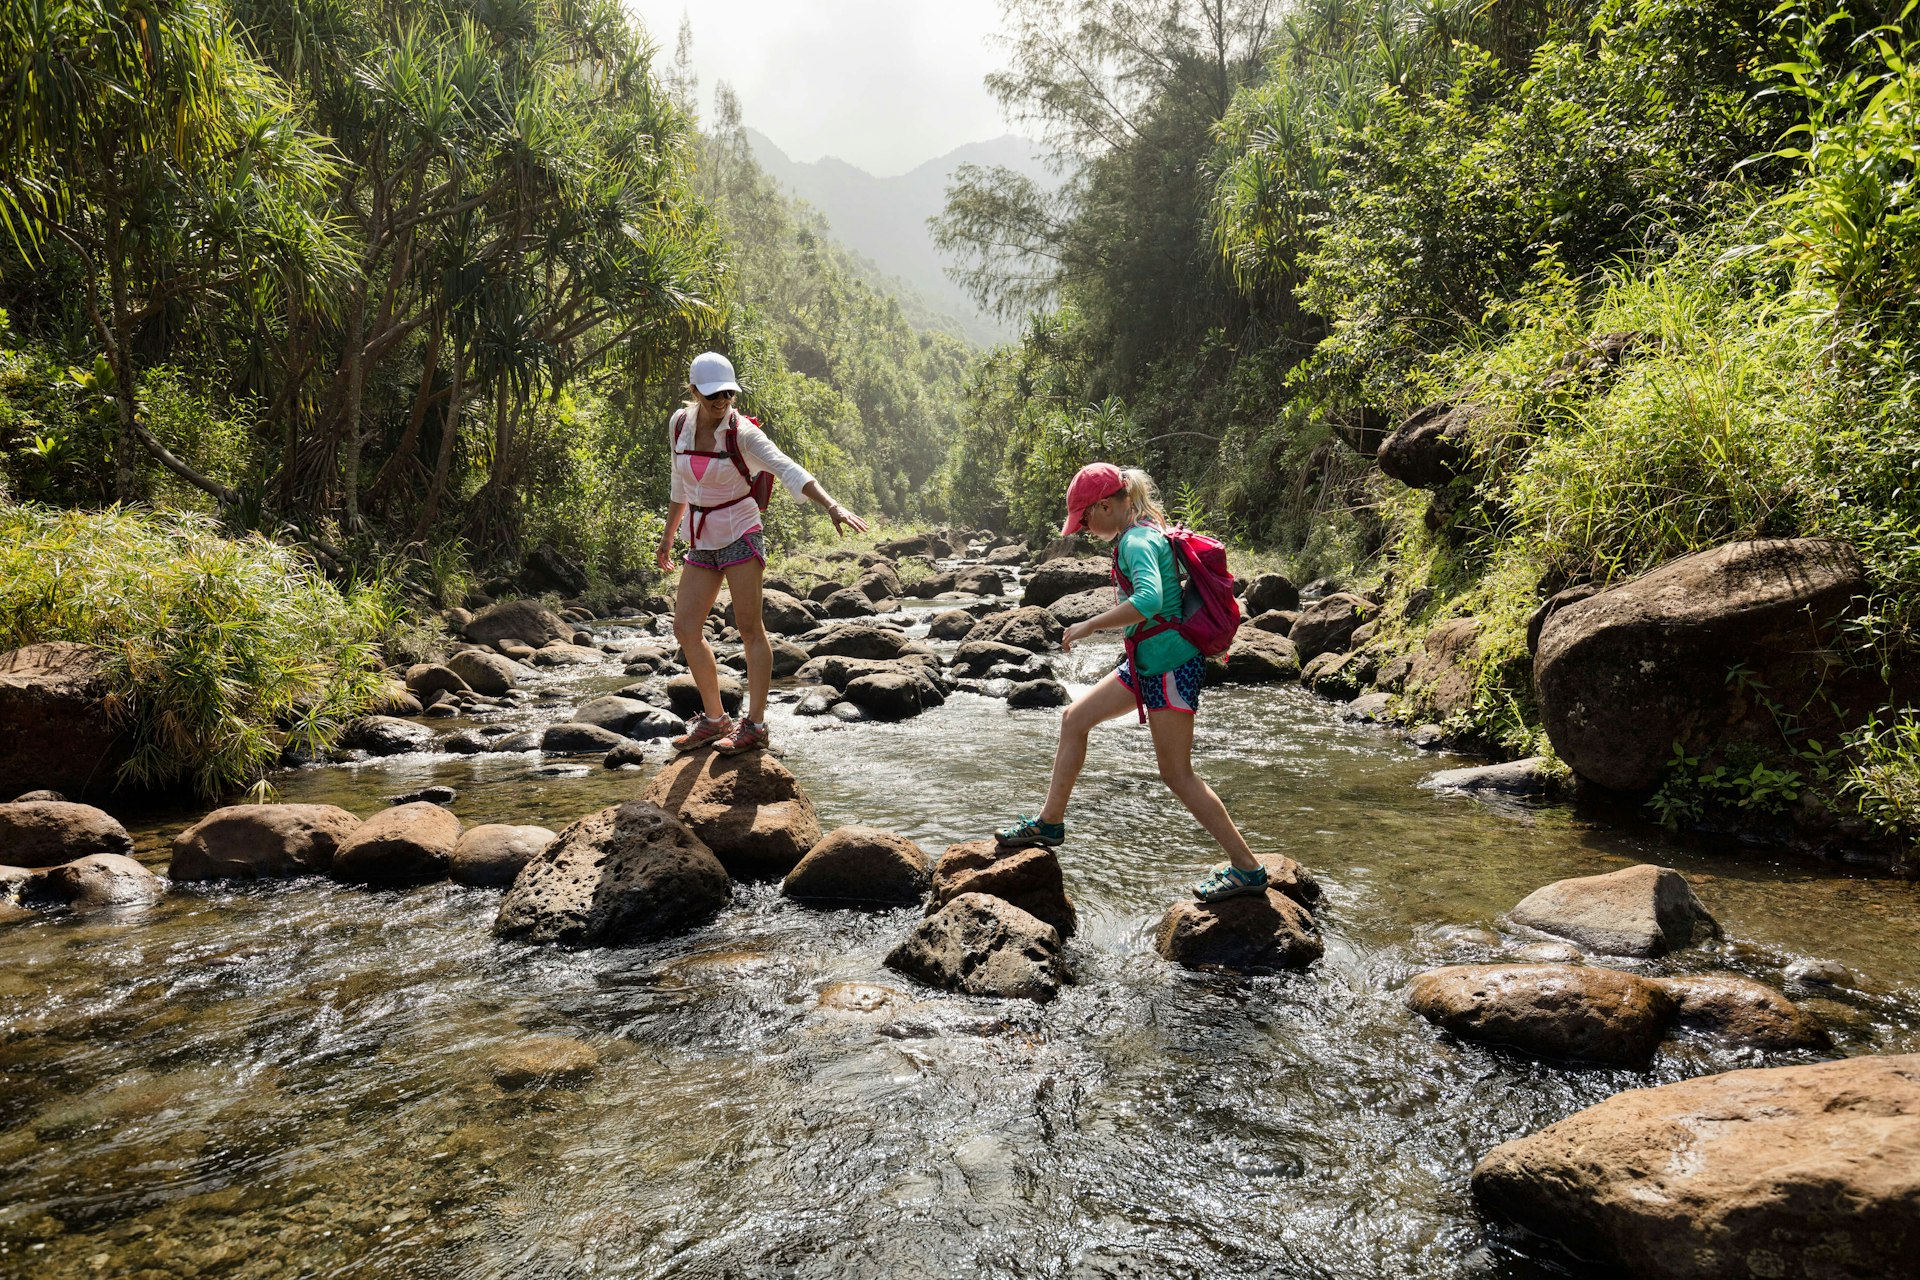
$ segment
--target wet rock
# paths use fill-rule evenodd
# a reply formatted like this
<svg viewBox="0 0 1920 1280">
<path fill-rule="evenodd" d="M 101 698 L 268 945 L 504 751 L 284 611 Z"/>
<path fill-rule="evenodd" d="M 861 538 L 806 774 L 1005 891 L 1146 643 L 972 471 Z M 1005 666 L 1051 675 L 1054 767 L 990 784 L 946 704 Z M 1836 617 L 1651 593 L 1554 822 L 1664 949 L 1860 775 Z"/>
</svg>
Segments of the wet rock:
<svg viewBox="0 0 1920 1280">
<path fill-rule="evenodd" d="M 1392 695 L 1384 692 L 1366 693 L 1353 699 L 1340 709 L 1338 714 L 1342 720 L 1355 723 L 1370 724 L 1387 724 L 1393 722 Z"/>
<path fill-rule="evenodd" d="M 837 722 L 849 724 L 869 722 L 874 717 L 863 708 L 843 698 L 835 700 L 830 706 L 828 712 Z"/>
<path fill-rule="evenodd" d="M 1031 550 L 1023 543 L 1012 543 L 991 549 L 984 558 L 987 564 L 999 566 L 1017 566 L 1025 564 L 1032 554 Z"/>
<path fill-rule="evenodd" d="M 570 641 L 575 631 L 573 626 L 536 602 L 527 600 L 511 600 L 492 605 L 482 610 L 464 628 L 464 637 L 477 644 L 495 645 L 504 640 L 511 640 L 538 650 L 549 643 Z"/>
<path fill-rule="evenodd" d="M 1243 895 L 1212 903 L 1184 900 L 1169 907 L 1156 932 L 1155 948 L 1162 957 L 1188 968 L 1221 969 L 1242 973 L 1267 973 L 1306 968 L 1323 955 L 1323 946 L 1311 916 L 1299 903 L 1271 888 L 1261 895 Z"/>
<path fill-rule="evenodd" d="M 1914 1276 L 1920 1248 L 1920 1055 L 1855 1057 L 1836 1062 L 1738 1071 L 1618 1094 L 1537 1133 L 1502 1144 L 1481 1160 L 1472 1174 L 1473 1197 L 1486 1212 L 1562 1242 L 1616 1274 L 1672 1280 L 1712 1280 L 1734 1276 L 1833 1278 Z"/>
<path fill-rule="evenodd" d="M 518 753 L 540 750 L 543 734 L 537 730 L 527 730 L 508 734 L 491 741 L 490 751 L 498 753 Z"/>
<path fill-rule="evenodd" d="M 1105 588 L 1111 591 L 1113 583 L 1110 560 L 1102 558 L 1050 560 L 1037 567 L 1027 580 L 1021 598 L 1021 605 L 1044 607 L 1064 597 L 1082 592 Z"/>
<path fill-rule="evenodd" d="M 1829 1048 L 1832 1040 L 1816 1020 L 1777 991 L 1758 982 L 1732 975 L 1716 974 L 1654 979 L 1678 1004 L 1678 1024 L 1726 1044 L 1770 1052 L 1803 1049 Z"/>
<path fill-rule="evenodd" d="M 1412 745 L 1422 750 L 1437 751 L 1446 749 L 1450 744 L 1450 739 L 1442 726 L 1430 722 L 1418 725 L 1408 731 L 1406 740 Z"/>
<path fill-rule="evenodd" d="M 461 833 L 461 821 L 449 811 L 429 802 L 415 802 L 381 811 L 365 821 L 337 848 L 330 873 L 335 879 L 350 883 L 377 885 L 422 883 L 445 878 Z"/>
<path fill-rule="evenodd" d="M 1680 558 L 1643 576 L 1559 609 L 1544 621 L 1533 669 L 1543 724 L 1558 756 L 1577 774 L 1604 787 L 1633 793 L 1658 784 L 1678 744 L 1687 751 L 1719 751 L 1738 741 L 1775 742 L 1780 732 L 1764 700 L 1750 697 L 1748 681 L 1728 681 L 1728 670 L 1741 669 L 1778 705 L 1800 708 L 1799 728 L 1820 741 L 1832 741 L 1889 695 L 1873 673 L 1849 671 L 1821 656 L 1853 645 L 1840 631 L 1869 589 L 1855 553 L 1844 543 L 1801 539 L 1739 542 Z M 1850 713 L 1834 722 L 1832 705 Z"/>
<path fill-rule="evenodd" d="M 602 810 L 570 825 L 545 852 L 527 863 L 504 898 L 494 928 L 499 936 L 531 942 L 581 946 L 627 945 L 684 933 L 708 920 L 731 901 L 731 883 L 719 860 L 688 826 L 654 804 L 633 802 Z"/>
<path fill-rule="evenodd" d="M 1414 656 L 1404 683 L 1404 691 L 1424 716 L 1444 721 L 1471 709 L 1474 698 L 1481 626 L 1477 619 L 1468 617 L 1443 620 L 1430 629 L 1424 640 L 1422 651 Z"/>
<path fill-rule="evenodd" d="M 673 712 L 683 717 L 690 717 L 702 711 L 702 701 L 698 686 L 691 675 L 683 673 L 672 677 L 665 682 L 664 691 Z M 737 714 L 744 699 L 745 691 L 742 681 L 723 673 L 718 676 L 718 688 L 723 709 L 728 716 Z"/>
<path fill-rule="evenodd" d="M 546 851 L 557 838 L 555 833 L 544 827 L 529 825 L 482 824 L 462 832 L 454 849 L 449 867 L 450 878 L 461 885 L 493 887 L 511 885 L 523 867 Z"/>
<path fill-rule="evenodd" d="M 0 806 L 0 864 L 23 867 L 48 867 L 96 854 L 131 854 L 134 845 L 123 826 L 108 813 L 89 805 L 57 801 L 18 801 Z"/>
<path fill-rule="evenodd" d="M 133 858 L 117 853 L 96 853 L 43 870 L 36 877 L 36 893 L 51 896 L 77 911 L 146 905 L 159 900 L 165 893 L 166 883 Z"/>
<path fill-rule="evenodd" d="M 0 654 L 0 795 L 10 795 L 47 787 L 74 796 L 112 791 L 118 771 L 130 755 L 131 743 L 108 713 L 109 659 L 102 650 L 69 641 L 29 645 Z"/>
<path fill-rule="evenodd" d="M 1111 586 L 1066 595 L 1046 606 L 1049 612 L 1065 627 L 1093 619 L 1113 608 L 1117 602 L 1115 592 Z"/>
<path fill-rule="evenodd" d="M 1536 756 L 1504 763 L 1439 771 L 1425 778 L 1420 785 L 1435 790 L 1464 792 L 1468 794 L 1522 797 L 1552 797 L 1560 792 L 1560 779 L 1549 768 L 1547 758 Z"/>
<path fill-rule="evenodd" d="M 903 720 L 920 714 L 923 709 L 921 698 L 921 681 L 915 673 L 895 671 L 864 674 L 849 681 L 844 691 L 844 697 L 877 719 L 891 721 Z"/>
<path fill-rule="evenodd" d="M 683 821 L 733 875 L 744 877 L 785 876 L 819 840 L 822 833 L 812 804 L 791 773 L 765 750 L 727 756 L 701 749 L 668 762 L 649 782 L 642 800 L 661 807 Z"/>
<path fill-rule="evenodd" d="M 982 566 L 958 571 L 951 589 L 964 594 L 988 597 L 996 597 L 1005 594 L 1005 585 L 1001 575 L 991 568 Z"/>
<path fill-rule="evenodd" d="M 1237 632 L 1227 653 L 1221 657 L 1209 658 L 1206 664 L 1208 682 L 1218 684 L 1262 685 L 1296 680 L 1300 674 L 1299 658 L 1290 638 L 1243 626 Z"/>
<path fill-rule="evenodd" d="M 813 612 L 805 603 L 793 595 L 781 590 L 762 588 L 762 617 L 767 630 L 777 635 L 799 635 L 810 630 L 817 624 Z"/>
<path fill-rule="evenodd" d="M 621 695 L 606 695 L 588 701 L 575 710 L 570 722 L 605 729 L 618 736 L 636 738 L 675 735 L 682 731 L 677 718 L 646 701 Z"/>
<path fill-rule="evenodd" d="M 436 719 L 455 718 L 462 714 L 462 710 L 457 704 L 442 702 L 425 708 L 422 713 L 423 718 Z"/>
<path fill-rule="evenodd" d="M 1574 964 L 1584 960 L 1586 954 L 1570 943 L 1558 942 L 1535 942 L 1513 948 L 1509 958 L 1520 962 L 1550 964 Z"/>
<path fill-rule="evenodd" d="M 1356 697 L 1369 685 L 1377 669 L 1374 655 L 1364 649 L 1348 653 L 1322 653 L 1310 661 L 1300 670 L 1300 680 L 1318 696 L 1343 701 Z"/>
<path fill-rule="evenodd" d="M 961 609 L 950 609 L 935 615 L 929 623 L 929 639 L 941 641 L 950 641 L 962 639 L 974 626 L 976 621 L 970 613 Z"/>
<path fill-rule="evenodd" d="M 838 828 L 820 840 L 783 880 L 782 894 L 800 901 L 830 905 L 881 907 L 918 904 L 929 889 L 931 878 L 930 861 L 918 845 L 905 837 L 873 827 L 855 825 Z"/>
<path fill-rule="evenodd" d="M 796 679 L 826 684 L 844 693 L 854 681 L 864 676 L 880 674 L 897 674 L 906 676 L 918 683 L 920 704 L 924 707 L 940 705 L 944 700 L 944 689 L 929 663 L 933 659 L 921 660 L 911 654 L 901 659 L 890 661 L 827 656 L 812 659 L 796 673 Z"/>
<path fill-rule="evenodd" d="M 381 757 L 434 750 L 437 738 L 433 730 L 426 726 L 393 717 L 369 716 L 355 722 L 339 737 L 338 744 L 342 749 L 366 751 L 371 756 Z"/>
<path fill-rule="evenodd" d="M 459 797 L 457 792 L 453 787 L 442 785 L 432 785 L 410 792 L 388 797 L 389 804 L 396 805 L 415 803 L 430 803 L 445 807 L 450 805 Z"/>
<path fill-rule="evenodd" d="M 840 701 L 838 691 L 829 688 L 811 690 L 795 705 L 794 714 L 798 717 L 814 717 L 827 715 L 835 703 Z"/>
<path fill-rule="evenodd" d="M 468 683 L 447 665 L 422 663 L 408 667 L 405 678 L 406 687 L 419 697 L 438 691 L 463 692 L 469 689 Z"/>
<path fill-rule="evenodd" d="M 336 851 L 360 825 L 361 819 L 345 809 L 325 804 L 248 804 L 219 808 L 174 837 L 168 874 L 175 883 L 236 878 L 281 878 L 330 873 Z"/>
<path fill-rule="evenodd" d="M 1004 900 L 981 893 L 965 893 L 953 899 L 925 919 L 885 959 L 888 967 L 934 986 L 973 995 L 1046 1001 L 1054 998 L 1066 975 L 1060 952 L 1060 936 L 1050 925 Z"/>
<path fill-rule="evenodd" d="M 646 749 L 641 743 L 628 741 L 607 751 L 602 761 L 603 767 L 610 770 L 628 767 L 641 767 L 646 763 L 647 757 Z"/>
<path fill-rule="evenodd" d="M 1300 593 L 1293 581 L 1281 573 L 1269 573 L 1256 576 L 1248 582 L 1243 601 L 1244 613 L 1254 617 L 1277 611 L 1297 611 L 1300 606 Z"/>
<path fill-rule="evenodd" d="M 810 638 L 806 647 L 812 657 L 837 656 L 874 660 L 893 660 L 912 650 L 926 651 L 923 646 L 918 646 L 899 629 L 874 623 L 854 622 L 829 628 L 816 638 Z"/>
<path fill-rule="evenodd" d="M 1285 610 L 1269 610 L 1250 617 L 1246 623 L 1247 627 L 1281 636 L 1288 636 L 1299 615 L 1297 610 L 1287 609 Z"/>
<path fill-rule="evenodd" d="M 783 679 L 795 674 L 811 657 L 809 651 L 797 644 L 775 637 L 770 637 L 771 673 L 774 679 Z"/>
<path fill-rule="evenodd" d="M 1024 606 L 1015 609 L 982 617 L 966 634 L 966 641 L 994 641 L 1036 653 L 1044 653 L 1058 647 L 1065 627 L 1045 608 Z"/>
<path fill-rule="evenodd" d="M 1476 406 L 1439 403 L 1427 405 L 1413 414 L 1381 442 L 1376 455 L 1381 471 L 1411 488 L 1433 490 L 1442 489 L 1465 470 L 1471 460 L 1471 425 L 1481 412 Z"/>
<path fill-rule="evenodd" d="M 383 682 L 368 704 L 368 710 L 378 714 L 398 717 L 419 716 L 424 710 L 423 701 L 398 680 L 387 679 Z"/>
<path fill-rule="evenodd" d="M 1007 694 L 1008 705 L 1013 708 L 1049 708 L 1066 706 L 1072 700 L 1064 684 L 1052 679 L 1036 679 L 1014 684 Z"/>
<path fill-rule="evenodd" d="M 1595 584 L 1587 583 L 1568 588 L 1554 594 L 1541 603 L 1529 616 L 1527 627 L 1527 647 L 1530 654 L 1538 650 L 1541 633 L 1548 619 L 1561 608 L 1588 599 L 1603 589 Z"/>
<path fill-rule="evenodd" d="M 1592 951 L 1608 955 L 1656 957 L 1720 935 L 1718 924 L 1697 898 L 1683 875 L 1672 869 L 1643 864 L 1607 874 L 1561 880 L 1537 889 L 1520 902 L 1509 915 L 1514 923 L 1573 941 Z"/>
<path fill-rule="evenodd" d="M 11 803 L 36 802 L 43 801 L 64 803 L 69 801 L 69 797 L 55 790 L 47 789 L 41 789 L 22 793 L 14 797 Z"/>
<path fill-rule="evenodd" d="M 1065 890 L 1058 856 L 1049 848 L 1005 849 L 990 838 L 950 845 L 943 853 L 934 871 L 929 912 L 934 911 L 961 895 L 977 893 L 997 897 L 1033 915 L 1050 925 L 1062 939 L 1073 936 L 1077 928 L 1077 910 Z"/>
<path fill-rule="evenodd" d="M 500 696 L 517 687 L 520 668 L 513 660 L 500 654 L 474 650 L 468 650 L 451 656 L 447 666 L 475 692 L 491 696 Z"/>
<path fill-rule="evenodd" d="M 597 665 L 606 657 L 596 647 L 574 643 L 555 641 L 543 646 L 534 652 L 531 661 L 536 667 L 547 668 L 570 666 Z"/>
<path fill-rule="evenodd" d="M 532 1036 L 511 1044 L 494 1048 L 486 1054 L 489 1073 L 494 1083 L 504 1091 L 517 1092 L 539 1087 L 571 1088 L 586 1083 L 598 1069 L 600 1058 L 596 1050 L 579 1040 L 562 1036 Z"/>
<path fill-rule="evenodd" d="M 628 740 L 621 735 L 595 725 L 564 722 L 548 726 L 541 734 L 540 749 L 544 754 L 564 756 L 577 755 L 599 755 L 625 744 Z"/>
<path fill-rule="evenodd" d="M 1335 592 L 1302 606 L 1288 636 L 1302 662 L 1310 661 L 1323 652 L 1346 652 L 1355 629 L 1378 614 L 1378 605 L 1362 597 L 1344 592 Z"/>
<path fill-rule="evenodd" d="M 1037 655 L 1024 648 L 987 640 L 970 640 L 961 644 L 952 657 L 951 666 L 956 673 L 967 676 L 981 677 L 998 664 L 1012 664 L 1022 667 Z"/>
<path fill-rule="evenodd" d="M 841 619 L 871 617 L 877 613 L 872 598 L 856 587 L 835 590 L 820 602 L 828 618 Z"/>
<path fill-rule="evenodd" d="M 1788 965 L 1785 975 L 1790 982 L 1817 988 L 1855 985 L 1854 976 L 1845 966 L 1836 961 L 1825 959 L 1802 958 Z"/>
<path fill-rule="evenodd" d="M 1676 1013 L 1676 1000 L 1651 980 L 1605 968 L 1584 966 L 1509 964 L 1449 966 L 1419 974 L 1407 985 L 1407 1003 L 1413 1011 L 1462 1038 L 1505 1047 L 1536 1057 L 1645 1068 Z"/>
</svg>

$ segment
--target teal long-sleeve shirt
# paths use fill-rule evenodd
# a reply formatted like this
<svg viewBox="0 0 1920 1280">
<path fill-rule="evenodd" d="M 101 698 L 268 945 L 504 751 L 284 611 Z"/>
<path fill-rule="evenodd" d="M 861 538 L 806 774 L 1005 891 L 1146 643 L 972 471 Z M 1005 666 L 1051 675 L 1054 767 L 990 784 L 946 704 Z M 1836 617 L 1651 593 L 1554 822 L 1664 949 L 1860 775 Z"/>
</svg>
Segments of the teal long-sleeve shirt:
<svg viewBox="0 0 1920 1280">
<path fill-rule="evenodd" d="M 1116 547 L 1118 567 L 1133 590 L 1124 599 L 1144 615 L 1145 620 L 1126 629 L 1129 636 L 1164 619 L 1177 620 L 1183 616 L 1182 588 L 1171 545 L 1163 533 L 1149 525 L 1134 525 L 1121 534 Z M 1156 675 L 1171 671 L 1199 655 L 1199 650 L 1176 631 L 1169 629 L 1140 641 L 1136 648 L 1137 675 Z"/>
</svg>

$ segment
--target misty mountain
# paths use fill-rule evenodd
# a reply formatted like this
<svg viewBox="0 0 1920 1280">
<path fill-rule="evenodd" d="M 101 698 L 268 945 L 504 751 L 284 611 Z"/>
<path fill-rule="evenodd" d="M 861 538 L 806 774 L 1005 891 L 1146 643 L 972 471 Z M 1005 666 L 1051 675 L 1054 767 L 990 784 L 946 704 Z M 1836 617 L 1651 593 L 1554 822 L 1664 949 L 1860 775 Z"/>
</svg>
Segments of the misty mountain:
<svg viewBox="0 0 1920 1280">
<path fill-rule="evenodd" d="M 944 208 L 946 188 L 953 172 L 962 164 L 1001 165 L 1023 173 L 1050 190 L 1060 181 L 1043 166 L 1042 153 L 1028 140 L 1009 135 L 991 141 L 969 144 L 896 177 L 879 178 L 832 156 L 804 164 L 791 159 L 768 137 L 749 127 L 744 131 L 756 163 L 781 186 L 807 202 L 827 219 L 836 241 L 871 262 L 882 274 L 901 280 L 935 310 L 953 316 L 970 339 L 987 345 L 1016 337 L 1014 328 L 980 312 L 969 297 L 944 274 L 945 261 L 925 223 Z"/>
</svg>

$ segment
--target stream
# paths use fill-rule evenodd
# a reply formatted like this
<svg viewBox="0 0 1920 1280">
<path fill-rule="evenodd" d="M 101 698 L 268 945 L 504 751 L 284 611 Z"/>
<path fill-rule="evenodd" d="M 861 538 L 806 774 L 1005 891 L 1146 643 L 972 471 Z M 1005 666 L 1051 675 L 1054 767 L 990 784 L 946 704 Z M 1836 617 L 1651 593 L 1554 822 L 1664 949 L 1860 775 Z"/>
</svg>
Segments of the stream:
<svg viewBox="0 0 1920 1280">
<path fill-rule="evenodd" d="M 1304 973 L 1248 980 L 1180 971 L 1153 953 L 1153 926 L 1218 854 L 1157 780 L 1148 735 L 1128 717 L 1096 732 L 1061 855 L 1082 928 L 1065 950 L 1076 981 L 1046 1007 L 933 993 L 882 967 L 918 913 L 817 912 L 786 901 L 775 884 L 738 884 L 732 908 L 693 935 L 630 949 L 571 952 L 499 942 L 489 932 L 500 893 L 446 884 L 374 892 L 322 880 L 185 886 L 137 914 L 50 917 L 0 929 L 0 1277 L 816 1277 L 1533 1277 L 1566 1274 L 1548 1250 L 1490 1227 L 1471 1206 L 1467 1175 L 1485 1151 L 1628 1088 L 1807 1055 L 1758 1055 L 1683 1039 L 1663 1047 L 1650 1072 L 1555 1067 L 1450 1039 L 1404 1009 L 1400 987 L 1424 967 L 1516 957 L 1539 939 L 1501 928 L 1502 913 L 1540 884 L 1651 860 L 1683 870 L 1726 931 L 1722 942 L 1630 968 L 1657 974 L 1731 971 L 1780 987 L 1824 1022 L 1842 1054 L 1920 1051 L 1920 884 L 1548 808 L 1497 807 L 1419 787 L 1426 774 L 1471 761 L 1421 751 L 1291 686 L 1208 690 L 1194 759 L 1258 848 L 1289 853 L 1319 877 L 1326 957 Z M 794 718 L 791 699 L 772 708 L 773 743 L 816 803 L 823 830 L 858 821 L 904 833 L 933 856 L 1038 807 L 1060 714 L 958 692 L 944 706 L 897 725 Z M 530 754 L 405 756 L 277 774 L 279 800 L 338 804 L 364 815 L 429 782 L 454 786 L 462 822 L 565 823 L 639 794 L 649 774 Z M 509 1090 L 497 1085 L 489 1054 L 532 1036 L 563 1036 L 591 1047 L 599 1066 L 578 1086 Z M 631 680 L 609 663 L 539 672 L 511 723 L 537 726 Z M 139 857 L 163 872 L 170 840 L 199 810 L 131 817 Z M 1118 660 L 1118 644 L 1089 644 L 1054 660 L 1076 694 Z M 945 603 L 907 608 L 913 634 Z M 600 622 L 600 638 L 640 633 Z"/>
</svg>

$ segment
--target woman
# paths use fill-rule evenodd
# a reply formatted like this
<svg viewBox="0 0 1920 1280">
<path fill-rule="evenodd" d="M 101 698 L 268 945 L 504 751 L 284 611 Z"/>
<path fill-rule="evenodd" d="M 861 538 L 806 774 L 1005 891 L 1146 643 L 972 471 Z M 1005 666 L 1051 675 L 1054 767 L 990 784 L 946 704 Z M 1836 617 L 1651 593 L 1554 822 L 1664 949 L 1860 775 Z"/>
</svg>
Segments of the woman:
<svg viewBox="0 0 1920 1280">
<path fill-rule="evenodd" d="M 690 542 L 675 600 L 674 632 L 704 707 L 672 745 L 681 752 L 710 744 L 726 755 L 768 746 L 765 710 L 771 681 L 772 655 L 762 616 L 762 582 L 765 558 L 760 507 L 751 492 L 750 474 L 771 472 L 796 499 L 807 498 L 824 508 L 836 527 L 865 531 L 867 524 L 828 496 L 817 480 L 780 450 L 761 429 L 739 415 L 733 406 L 740 389 L 729 359 L 710 351 L 691 361 L 689 401 L 669 421 L 672 456 L 671 505 L 655 559 L 661 571 L 670 571 L 673 541 L 683 519 L 691 511 Z M 735 725 L 724 714 L 715 659 L 705 635 L 705 622 L 723 584 L 730 588 L 737 628 L 743 642 L 748 676 L 747 714 Z"/>
<path fill-rule="evenodd" d="M 1056 846 L 1064 842 L 1066 808 L 1085 759 L 1091 729 L 1144 706 L 1162 780 L 1230 858 L 1193 887 L 1196 897 L 1204 901 L 1266 891 L 1268 877 L 1215 792 L 1192 770 L 1191 753 L 1204 666 L 1201 652 L 1174 629 L 1141 636 L 1126 659 L 1065 711 L 1048 793 L 1041 811 L 996 833 L 999 844 L 1010 847 Z M 1065 649 L 1097 632 L 1121 628 L 1131 637 L 1151 619 L 1180 618 L 1182 589 L 1172 548 L 1163 531 L 1165 520 L 1147 473 L 1096 462 L 1081 469 L 1070 482 L 1064 537 L 1084 528 L 1096 538 L 1116 542 L 1115 570 L 1127 596 L 1106 612 L 1065 629 L 1062 642 Z"/>
</svg>

